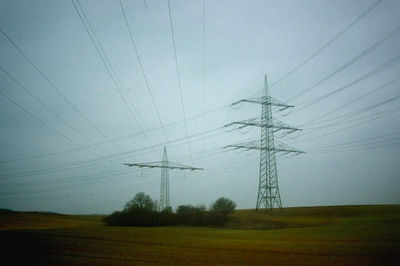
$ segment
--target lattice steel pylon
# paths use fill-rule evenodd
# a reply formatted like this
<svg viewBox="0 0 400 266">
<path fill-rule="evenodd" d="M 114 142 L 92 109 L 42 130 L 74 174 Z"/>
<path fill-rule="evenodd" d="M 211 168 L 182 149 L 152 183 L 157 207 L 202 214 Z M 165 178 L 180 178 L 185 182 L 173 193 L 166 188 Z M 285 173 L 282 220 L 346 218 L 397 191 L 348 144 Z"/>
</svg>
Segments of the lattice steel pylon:
<svg viewBox="0 0 400 266">
<path fill-rule="evenodd" d="M 168 159 L 166 147 L 164 145 L 163 157 L 162 161 L 143 163 L 139 163 L 123 164 L 130 167 L 135 166 L 142 168 L 161 168 L 161 177 L 160 194 L 159 211 L 171 208 L 170 204 L 169 181 L 169 169 L 190 170 L 203 170 L 203 168 L 198 168 L 184 165 L 177 163 L 169 162 Z"/>
<path fill-rule="evenodd" d="M 162 162 L 163 166 L 161 169 L 161 176 L 160 195 L 160 210 L 164 210 L 162 209 L 167 208 L 170 206 L 169 187 L 169 169 L 165 167 L 169 166 L 168 165 L 168 160 L 166 148 L 164 145 L 163 157 L 163 161 Z"/>
<path fill-rule="evenodd" d="M 225 148 L 229 148 L 251 150 L 255 149 L 260 150 L 259 183 L 256 210 L 263 206 L 265 207 L 266 211 L 271 210 L 276 206 L 280 209 L 282 208 L 281 200 L 278 183 L 278 177 L 276 161 L 276 153 L 280 152 L 286 154 L 291 153 L 300 154 L 305 152 L 292 148 L 282 143 L 275 144 L 274 137 L 274 133 L 278 131 L 284 130 L 284 133 L 289 134 L 300 130 L 300 129 L 292 127 L 280 121 L 272 119 L 272 107 L 275 106 L 283 110 L 293 107 L 277 100 L 269 96 L 267 80 L 267 76 L 265 76 L 264 96 L 255 98 L 251 98 L 238 101 L 232 104 L 233 105 L 244 102 L 260 104 L 262 108 L 261 113 L 261 118 L 256 118 L 230 123 L 224 127 L 235 126 L 242 128 L 249 126 L 261 127 L 261 139 L 258 141 L 253 141 L 225 146 Z"/>
</svg>

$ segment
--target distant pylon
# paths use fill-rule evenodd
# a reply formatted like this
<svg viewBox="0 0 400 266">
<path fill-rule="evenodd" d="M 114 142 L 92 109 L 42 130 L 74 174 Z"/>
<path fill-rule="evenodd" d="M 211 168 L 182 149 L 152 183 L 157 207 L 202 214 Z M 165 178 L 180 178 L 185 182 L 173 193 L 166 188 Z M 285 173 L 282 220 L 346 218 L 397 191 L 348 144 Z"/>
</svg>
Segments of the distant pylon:
<svg viewBox="0 0 400 266">
<path fill-rule="evenodd" d="M 274 141 L 274 132 L 282 130 L 287 134 L 300 130 L 285 124 L 282 122 L 277 120 L 273 120 L 272 113 L 272 106 L 280 107 L 279 111 L 292 107 L 269 96 L 267 80 L 267 76 L 265 76 L 264 96 L 255 98 L 251 98 L 238 101 L 232 104 L 233 105 L 243 102 L 254 103 L 261 104 L 262 108 L 261 113 L 261 118 L 257 118 L 235 122 L 225 125 L 225 127 L 235 125 L 239 128 L 243 128 L 249 126 L 256 126 L 261 128 L 261 137 L 260 141 L 252 141 L 244 143 L 229 145 L 224 148 L 227 148 L 242 149 L 250 150 L 255 149 L 260 151 L 259 179 L 259 183 L 256 207 L 256 210 L 263 206 L 268 210 L 272 210 L 275 206 L 281 209 L 282 205 L 281 200 L 278 183 L 278 177 L 275 153 L 280 152 L 285 154 L 290 153 L 300 154 L 305 152 L 290 147 L 282 143 L 276 145 Z"/>
<path fill-rule="evenodd" d="M 164 145 L 163 158 L 163 166 L 161 169 L 161 178 L 160 197 L 160 210 L 170 207 L 170 203 L 169 186 L 169 169 L 167 168 L 168 162 L 166 147 Z"/>
<path fill-rule="evenodd" d="M 198 168 L 184 165 L 177 163 L 169 162 L 168 160 L 166 147 L 164 146 L 163 156 L 163 160 L 161 161 L 144 163 L 140 163 L 124 164 L 130 167 L 135 166 L 142 168 L 142 167 L 153 168 L 161 168 L 161 179 L 160 194 L 159 211 L 171 208 L 170 204 L 169 181 L 169 169 L 190 170 L 203 170 L 203 168 Z"/>
</svg>

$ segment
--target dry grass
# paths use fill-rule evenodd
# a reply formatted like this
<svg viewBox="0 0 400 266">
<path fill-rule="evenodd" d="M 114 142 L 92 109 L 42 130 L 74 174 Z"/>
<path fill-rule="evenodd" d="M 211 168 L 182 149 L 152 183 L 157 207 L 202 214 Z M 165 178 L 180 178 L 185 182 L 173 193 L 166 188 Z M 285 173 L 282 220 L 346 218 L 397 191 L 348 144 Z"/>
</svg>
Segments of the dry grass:
<svg viewBox="0 0 400 266">
<path fill-rule="evenodd" d="M 70 216 L 45 214 L 19 213 L 25 220 L 26 228 L 35 228 L 29 225 L 29 217 L 41 228 L 53 228 L 49 229 L 9 230 L 0 232 L 1 240 L 8 241 L 10 250 L 17 249 L 24 256 L 21 261 L 56 265 L 79 264 L 107 265 L 124 264 L 195 264 L 245 264 L 258 265 L 263 264 L 284 265 L 291 264 L 322 265 L 368 265 L 373 264 L 396 265 L 400 257 L 400 206 L 342 206 L 336 207 L 292 208 L 270 214 L 248 210 L 236 211 L 228 228 L 186 227 L 158 227 L 154 228 L 110 227 L 102 225 L 100 217 L 92 216 Z M 1 215 L 0 218 L 3 230 L 8 218 Z M 9 223 L 19 220 L 14 217 Z M 44 222 L 46 226 L 40 226 L 40 221 Z M 22 229 L 21 221 L 18 229 Z M 53 220 L 55 226 L 51 226 Z"/>
<path fill-rule="evenodd" d="M 83 215 L 79 216 L 75 215 L 67 215 L 52 213 L 28 212 L 0 212 L 0 231 L 9 230 L 32 229 L 46 229 L 55 228 L 74 227 L 82 225 L 89 224 L 98 223 L 100 219 L 100 216 Z"/>
</svg>

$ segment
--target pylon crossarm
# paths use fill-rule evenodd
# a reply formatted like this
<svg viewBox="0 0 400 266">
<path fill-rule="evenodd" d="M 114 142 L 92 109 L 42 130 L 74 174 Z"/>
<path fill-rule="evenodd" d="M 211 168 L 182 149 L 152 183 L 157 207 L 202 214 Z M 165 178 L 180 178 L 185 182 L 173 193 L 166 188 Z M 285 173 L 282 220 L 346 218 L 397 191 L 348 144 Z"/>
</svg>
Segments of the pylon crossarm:
<svg viewBox="0 0 400 266">
<path fill-rule="evenodd" d="M 155 162 L 153 163 L 141 163 L 123 164 L 130 167 L 135 166 L 139 167 L 156 168 L 166 168 L 170 169 L 189 170 L 203 170 L 203 168 L 199 168 L 188 166 L 183 165 L 179 164 L 176 163 L 176 164 L 168 162 L 165 163 L 161 162 Z"/>
<path fill-rule="evenodd" d="M 235 150 L 239 149 L 254 150 L 260 150 L 260 146 L 259 142 L 258 144 L 256 143 L 260 141 L 250 141 L 248 142 L 236 144 L 233 144 L 225 146 L 224 148 L 233 148 Z"/>
<path fill-rule="evenodd" d="M 155 168 L 158 166 L 150 164 L 144 164 L 134 163 L 132 164 L 123 164 L 129 167 L 136 166 L 142 168 L 144 167 L 149 168 Z"/>
<path fill-rule="evenodd" d="M 298 131 L 302 131 L 302 129 L 296 128 L 289 125 L 279 120 L 275 119 L 273 119 L 273 127 L 277 129 L 277 131 L 282 130 L 286 130 L 288 131 L 287 134 L 294 133 L 292 132 Z"/>
<path fill-rule="evenodd" d="M 139 167 L 143 167 L 154 168 L 158 167 L 164 163 L 162 161 L 158 161 L 156 162 L 139 163 L 125 163 L 124 165 L 128 166 L 129 167 L 135 166 Z"/>
<path fill-rule="evenodd" d="M 244 99 L 240 100 L 233 103 L 230 105 L 235 105 L 240 103 L 243 102 L 261 104 L 267 104 L 273 106 L 281 107 L 283 108 L 279 109 L 280 111 L 284 110 L 288 108 L 295 107 L 291 105 L 288 105 L 270 96 L 261 96 L 263 97 L 259 97 Z"/>
<path fill-rule="evenodd" d="M 251 141 L 247 142 L 238 144 L 233 144 L 225 146 L 224 148 L 242 149 L 249 150 L 265 150 L 270 151 L 281 152 L 285 154 L 290 153 L 300 154 L 305 153 L 305 152 L 289 146 L 285 144 L 281 143 L 278 144 L 273 147 L 261 147 L 260 142 L 258 141 Z"/>
<path fill-rule="evenodd" d="M 167 167 L 171 169 L 189 170 L 203 170 L 203 168 L 194 167 L 185 165 L 179 163 L 169 162 L 168 160 L 167 165 Z"/>
<path fill-rule="evenodd" d="M 240 129 L 249 126 L 255 126 L 259 127 L 261 126 L 261 122 L 260 119 L 256 118 L 252 118 L 254 119 L 243 120 L 241 121 L 237 121 L 227 124 L 228 125 L 224 125 L 224 127 L 228 127 L 236 125 L 241 125 L 237 128 Z"/>
<path fill-rule="evenodd" d="M 275 128 L 274 132 L 276 132 L 282 130 L 286 130 L 288 135 L 289 134 L 298 131 L 302 131 L 302 129 L 300 129 L 290 126 L 287 124 L 279 120 L 275 119 L 274 119 L 272 124 L 270 123 L 263 123 L 260 118 L 255 118 L 251 119 L 233 122 L 226 125 L 223 127 L 228 127 L 236 125 L 238 125 L 237 129 L 241 129 L 248 126 L 264 127 L 269 128 Z"/>
<path fill-rule="evenodd" d="M 299 154 L 305 153 L 305 152 L 298 149 L 292 147 L 286 144 L 282 143 L 278 143 L 272 148 L 266 148 L 266 150 L 269 150 L 277 152 L 282 152 L 284 154 L 292 153 Z"/>
</svg>

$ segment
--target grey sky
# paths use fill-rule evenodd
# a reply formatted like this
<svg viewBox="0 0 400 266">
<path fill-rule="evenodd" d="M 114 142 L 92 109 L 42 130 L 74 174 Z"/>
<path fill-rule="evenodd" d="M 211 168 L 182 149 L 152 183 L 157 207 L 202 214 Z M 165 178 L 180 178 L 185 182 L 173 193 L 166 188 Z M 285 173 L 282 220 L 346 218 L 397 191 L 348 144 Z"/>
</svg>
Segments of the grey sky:
<svg viewBox="0 0 400 266">
<path fill-rule="evenodd" d="M 139 62 L 118 0 L 101 1 L 87 0 L 74 1 L 84 20 L 86 16 L 95 34 L 99 51 L 104 50 L 105 66 L 82 23 L 72 1 L 11 1 L 0 2 L 0 28 L 29 59 L 35 67 L 17 50 L 4 34 L 0 34 L 0 105 L 0 207 L 21 210 L 42 210 L 69 213 L 107 213 L 120 208 L 138 192 L 143 191 L 158 200 L 160 184 L 160 169 L 142 170 L 125 167 L 122 163 L 160 161 L 166 144 L 170 161 L 205 168 L 203 172 L 170 171 L 171 202 L 174 208 L 181 204 L 209 204 L 220 196 L 231 198 L 242 208 L 254 208 L 257 196 L 259 153 L 222 150 L 222 146 L 258 138 L 260 129 L 227 132 L 220 127 L 230 122 L 260 116 L 260 106 L 247 104 L 234 109 L 228 106 L 232 102 L 261 94 L 266 73 L 272 97 L 296 106 L 291 112 L 275 113 L 275 117 L 289 124 L 303 128 L 303 133 L 276 139 L 308 152 L 302 157 L 278 157 L 278 173 L 282 202 L 285 207 L 298 206 L 348 204 L 400 204 L 400 141 L 400 91 L 400 59 L 400 2 L 395 0 L 375 1 L 204 1 L 170 0 L 181 89 L 180 93 L 167 1 L 122 1 L 139 57 Z"/>
</svg>

